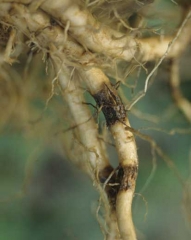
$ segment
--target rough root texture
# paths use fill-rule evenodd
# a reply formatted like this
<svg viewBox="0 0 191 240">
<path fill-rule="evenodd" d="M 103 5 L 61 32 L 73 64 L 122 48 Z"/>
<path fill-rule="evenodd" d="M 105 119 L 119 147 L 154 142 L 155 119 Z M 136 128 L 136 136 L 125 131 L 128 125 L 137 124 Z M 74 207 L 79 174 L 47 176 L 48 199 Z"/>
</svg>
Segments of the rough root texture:
<svg viewBox="0 0 191 240">
<path fill-rule="evenodd" d="M 117 93 L 117 92 L 114 86 L 111 85 L 109 86 L 105 84 L 104 84 L 102 89 L 97 93 L 93 96 L 96 102 L 101 109 L 105 117 L 107 125 L 108 126 L 114 125 L 116 122 L 117 121 L 124 122 L 124 121 L 126 117 L 126 112 L 125 107 Z"/>
<path fill-rule="evenodd" d="M 120 189 L 118 190 L 122 191 L 130 189 L 133 189 L 135 186 L 135 184 L 138 172 L 138 166 L 131 165 L 133 166 L 129 166 L 123 167 L 121 166 L 119 167 L 118 176 L 120 184 Z"/>
<path fill-rule="evenodd" d="M 108 166 L 100 172 L 99 177 L 100 182 L 104 184 L 106 183 L 105 190 L 107 194 L 110 204 L 110 205 L 114 210 L 116 205 L 116 200 L 117 194 L 119 190 L 119 184 L 116 172 L 111 166 Z"/>
</svg>

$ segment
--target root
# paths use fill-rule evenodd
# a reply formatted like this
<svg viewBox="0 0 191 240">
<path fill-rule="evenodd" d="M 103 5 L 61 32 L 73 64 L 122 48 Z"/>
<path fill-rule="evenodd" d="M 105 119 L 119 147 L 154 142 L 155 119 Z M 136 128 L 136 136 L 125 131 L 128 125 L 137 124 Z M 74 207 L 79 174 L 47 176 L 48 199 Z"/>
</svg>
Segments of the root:
<svg viewBox="0 0 191 240">
<path fill-rule="evenodd" d="M 119 1 L 92 0 L 82 1 L 67 0 L 63 1 L 37 0 L 0 1 L 0 23 L 9 27 L 6 37 L 7 41 L 2 41 L 5 46 L 0 61 L 2 79 L 10 80 L 8 74 L 4 71 L 2 63 L 13 64 L 22 52 L 24 47 L 19 46 L 15 54 L 14 50 L 19 44 L 28 47 L 29 53 L 28 62 L 24 71 L 24 77 L 27 78 L 29 63 L 32 58 L 33 54 L 41 52 L 44 59 L 52 64 L 53 69 L 49 69 L 51 73 L 55 72 L 49 96 L 46 100 L 44 113 L 55 93 L 56 83 L 68 108 L 69 122 L 64 132 L 71 135 L 63 147 L 70 159 L 88 174 L 100 195 L 99 204 L 96 213 L 102 232 L 107 240 L 137 240 L 132 214 L 132 203 L 134 196 L 138 171 L 138 163 L 137 148 L 135 140 L 136 135 L 150 144 L 153 164 L 152 170 L 142 191 L 147 187 L 154 175 L 157 164 L 157 155 L 161 157 L 177 177 L 181 185 L 185 188 L 185 182 L 174 163 L 162 150 L 152 138 L 131 127 L 126 113 L 141 99 L 147 94 L 150 81 L 165 58 L 177 58 L 188 44 L 191 38 L 190 25 L 191 9 L 188 13 L 177 32 L 175 36 L 160 38 L 161 37 L 137 38 L 135 32 L 140 29 L 131 27 L 127 20 L 142 7 L 152 2 L 152 0 L 138 1 L 122 1 L 120 6 Z M 147 74 L 145 66 L 146 61 L 152 61 L 159 58 L 156 65 L 146 78 L 143 90 L 127 110 L 118 92 L 118 85 L 113 85 L 105 73 L 126 85 L 134 89 L 137 85 L 136 81 L 132 84 L 126 84 L 126 78 L 139 66 L 137 77 L 140 73 L 139 69 L 144 69 Z M 84 86 L 96 102 L 97 115 L 101 110 L 104 115 L 107 126 L 114 140 L 111 144 L 116 148 L 118 156 L 118 167 L 114 170 L 107 155 L 106 142 L 99 135 L 98 125 L 88 106 L 93 104 L 85 104 Z M 189 122 L 191 122 L 191 104 L 181 95 L 177 59 L 173 59 L 171 67 L 171 82 L 172 94 L 177 105 L 185 115 Z M 33 160 L 28 166 L 26 181 L 18 197 L 25 193 L 30 181 Z M 140 112 L 133 110 L 135 114 L 157 123 L 160 119 L 149 115 L 144 116 Z M 12 104 L 7 111 L 9 116 L 2 116 L 4 125 L 16 105 Z M 117 25 L 113 28 L 98 19 L 107 17 L 109 22 L 113 22 Z M 8 81 L 8 95 L 14 100 L 12 85 Z M 178 129 L 172 129 L 169 134 L 184 132 Z M 122 6 L 128 6 L 132 11 L 126 13 Z M 98 17 L 98 6 L 100 11 L 109 10 Z M 17 43 L 18 36 L 22 37 Z M 35 153 L 31 159 L 35 159 Z M 124 77 L 120 71 L 124 72 Z"/>
<path fill-rule="evenodd" d="M 178 60 L 172 60 L 171 66 L 170 77 L 170 83 L 172 96 L 177 106 L 182 112 L 187 120 L 191 123 L 191 103 L 185 98 L 183 96 L 181 92 L 180 85 L 179 69 L 179 65 Z"/>
</svg>

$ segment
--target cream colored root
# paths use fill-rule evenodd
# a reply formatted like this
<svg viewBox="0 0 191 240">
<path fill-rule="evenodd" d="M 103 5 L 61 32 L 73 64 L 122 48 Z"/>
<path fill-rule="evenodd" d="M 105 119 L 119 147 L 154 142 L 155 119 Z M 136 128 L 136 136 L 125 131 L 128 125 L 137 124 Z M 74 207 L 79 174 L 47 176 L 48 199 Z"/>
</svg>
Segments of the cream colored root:
<svg viewBox="0 0 191 240">
<path fill-rule="evenodd" d="M 136 235 L 132 218 L 132 213 L 131 211 L 132 207 L 132 203 L 134 195 L 138 165 L 138 160 L 136 144 L 132 132 L 126 129 L 126 125 L 130 126 L 128 119 L 124 123 L 118 122 L 111 127 L 111 131 L 114 138 L 119 157 L 120 165 L 125 169 L 131 167 L 136 171 L 132 174 L 136 176 L 127 177 L 128 185 L 128 189 L 124 189 L 120 190 L 117 196 L 116 208 L 119 228 L 121 235 L 123 240 L 136 240 Z"/>
<path fill-rule="evenodd" d="M 129 36 L 123 37 L 123 34 L 114 30 L 113 30 L 106 26 L 104 26 L 93 17 L 91 13 L 86 10 L 80 10 L 80 7 L 75 3 L 71 4 L 67 8 L 63 2 L 59 0 L 52 2 L 51 0 L 47 0 L 46 2 L 41 5 L 41 7 L 43 10 L 56 18 L 59 18 L 61 22 L 65 25 L 66 21 L 69 21 L 71 25 L 70 31 L 80 43 L 95 52 L 100 53 L 104 53 L 105 55 L 109 55 L 113 57 L 122 58 L 126 60 L 132 59 L 134 55 L 137 48 L 136 42 L 133 38 Z"/>
<path fill-rule="evenodd" d="M 98 172 L 110 165 L 106 154 L 98 138 L 98 127 L 95 122 L 90 111 L 85 103 L 85 100 L 83 96 L 83 90 L 79 86 L 79 81 L 74 73 L 74 77 L 70 76 L 70 73 L 64 64 L 57 58 L 53 56 L 52 58 L 54 63 L 54 67 L 58 76 L 58 80 L 60 85 L 63 92 L 63 96 L 67 102 L 80 136 L 80 141 L 85 147 L 88 152 L 88 159 L 85 160 L 91 164 L 92 169 L 97 169 Z"/>
<path fill-rule="evenodd" d="M 30 42 L 36 43 L 36 47 L 45 52 L 48 52 L 48 48 L 52 43 L 57 47 L 57 51 L 65 51 L 65 53 L 69 59 L 80 59 L 85 51 L 75 42 L 74 42 L 70 36 L 66 37 L 64 30 L 59 25 L 52 27 L 50 22 L 51 22 L 50 16 L 49 16 L 42 11 L 38 10 L 34 12 L 30 12 L 30 10 L 24 5 L 20 4 L 0 3 L 0 17 L 6 18 L 6 22 L 13 26 L 30 39 Z M 9 13 L 11 9 L 11 14 Z"/>
<path fill-rule="evenodd" d="M 27 36 L 30 42 L 35 44 L 36 48 L 40 50 L 45 54 L 49 53 L 52 57 L 60 85 L 64 92 L 64 96 L 69 106 L 70 110 L 75 122 L 79 141 L 85 150 L 84 158 L 89 163 L 90 169 L 95 169 L 90 174 L 97 185 L 97 174 L 109 164 L 105 150 L 98 140 L 97 131 L 97 127 L 91 116 L 89 111 L 86 106 L 81 103 L 84 101 L 82 91 L 74 84 L 75 78 L 71 80 L 71 66 L 91 63 L 91 59 L 88 54 L 84 54 L 88 49 L 95 53 L 102 53 L 110 57 L 123 59 L 127 61 L 134 59 L 135 53 L 143 61 L 153 60 L 164 55 L 169 43 L 173 38 L 164 38 L 161 42 L 158 38 L 140 39 L 135 39 L 129 35 L 125 36 L 121 33 L 113 30 L 97 21 L 87 10 L 81 10 L 79 6 L 73 1 L 67 0 L 63 1 L 59 0 L 51 1 L 49 0 L 32 3 L 29 8 L 22 4 L 28 4 L 32 1 L 22 0 L 12 1 L 6 0 L 0 2 L 0 17 L 5 21 L 18 29 L 18 31 Z M 122 122 L 118 121 L 110 127 L 111 132 L 115 140 L 116 147 L 119 157 L 119 165 L 123 172 L 122 177 L 122 183 L 117 195 L 116 206 L 117 220 L 122 240 L 132 240 L 136 239 L 136 235 L 133 223 L 131 210 L 135 187 L 138 164 L 137 151 L 135 141 L 127 118 Z M 78 70 L 91 93 L 93 95 L 100 91 L 104 85 L 110 85 L 110 81 L 100 69 L 94 67 L 86 69 L 80 66 Z M 190 28 L 190 20 L 187 21 L 179 39 L 175 43 L 169 52 L 168 57 L 175 57 L 180 54 L 188 43 L 191 35 Z M 7 56 L 9 56 L 13 39 L 11 36 L 10 42 L 7 46 Z M 51 26 L 51 19 L 50 15 L 61 25 Z M 108 210 L 107 220 L 109 224 L 110 209 Z M 67 62 L 68 66 L 66 68 L 63 62 Z M 111 231 L 117 231 L 115 227 Z M 106 208 L 109 205 L 105 204 Z M 147 90 L 147 83 L 145 85 Z M 42 10 L 36 8 L 41 8 Z"/>
<path fill-rule="evenodd" d="M 48 13 L 56 18 L 58 17 L 64 25 L 68 21 L 70 22 L 71 26 L 70 30 L 77 40 L 85 46 L 93 51 L 97 53 L 103 53 L 107 56 L 118 58 L 128 61 L 130 61 L 134 59 L 135 54 L 138 54 L 142 61 L 150 61 L 160 57 L 164 55 L 169 44 L 173 39 L 173 37 L 165 37 L 162 41 L 159 36 L 159 38 L 154 38 L 136 39 L 128 33 L 125 37 L 124 34 L 114 30 L 107 26 L 102 26 L 102 24 L 93 17 L 91 13 L 86 10 L 81 10 L 79 6 L 71 1 L 69 6 L 68 4 L 66 8 L 66 4 L 59 0 L 52 2 L 51 0 L 47 0 L 46 2 L 41 5 L 41 8 Z M 176 43 L 171 50 L 168 57 L 174 57 L 180 54 L 187 44 L 188 44 L 191 37 L 191 33 L 189 30 L 191 26 L 191 21 L 189 21 L 185 29 L 183 36 Z"/>
<path fill-rule="evenodd" d="M 117 122 L 111 126 L 110 125 L 110 130 L 112 134 L 115 141 L 116 149 L 118 153 L 119 159 L 119 165 L 124 170 L 124 174 L 120 188 L 120 189 L 117 195 L 116 207 L 117 219 L 121 237 L 124 240 L 136 240 L 136 235 L 132 218 L 131 210 L 135 187 L 137 174 L 138 164 L 137 150 L 133 134 L 126 126 L 130 126 L 128 119 L 123 122 Z M 102 89 L 105 84 L 110 85 L 109 80 L 101 70 L 96 68 L 85 70 L 80 72 L 89 89 L 92 95 L 94 95 Z M 133 174 L 130 173 L 132 172 L 128 169 L 132 169 Z M 127 169 L 127 175 L 125 172 Z M 130 172 L 128 176 L 128 171 Z"/>
<path fill-rule="evenodd" d="M 82 103 L 86 101 L 83 96 L 83 90 L 79 88 L 79 80 L 76 75 L 72 77 L 69 71 L 62 61 L 61 63 L 60 58 L 52 56 L 52 58 L 56 72 L 58 75 L 58 80 L 60 85 L 63 92 L 63 96 L 67 103 L 76 125 L 75 129 L 77 130 L 80 143 L 83 145 L 83 155 L 79 156 L 76 156 L 81 163 L 83 168 L 91 177 L 96 187 L 99 191 L 105 210 L 105 219 L 107 227 L 103 232 L 107 239 L 111 240 L 110 235 L 115 236 L 115 239 L 117 240 L 118 233 L 118 229 L 116 223 L 116 219 L 115 215 L 111 209 L 108 199 L 104 190 L 101 186 L 99 176 L 100 178 L 105 168 L 110 166 L 104 145 L 100 141 L 98 138 L 98 127 L 93 118 L 87 106 Z M 104 227 L 100 222 L 100 227 L 104 229 Z"/>
<path fill-rule="evenodd" d="M 119 229 L 121 236 L 122 239 L 125 240 L 135 240 L 137 239 L 133 221 L 132 218 L 132 202 L 134 195 L 134 191 L 125 191 L 127 192 L 122 191 L 120 192 L 119 192 L 117 197 L 116 208 L 118 221 Z"/>
<path fill-rule="evenodd" d="M 5 4 L 0 3 L 0 17 L 6 17 L 6 22 L 14 26 L 21 32 L 27 36 L 44 54 L 49 52 L 54 62 L 54 64 L 60 85 L 64 91 L 64 96 L 68 104 L 76 125 L 77 139 L 83 148 L 83 156 L 79 155 L 81 163 L 94 181 L 94 183 L 99 190 L 103 200 L 106 211 L 106 221 L 110 231 L 114 232 L 119 230 L 111 226 L 116 224 L 110 224 L 110 207 L 105 192 L 102 188 L 99 181 L 99 173 L 106 167 L 110 166 L 105 149 L 98 139 L 98 134 L 97 127 L 87 106 L 84 104 L 83 91 L 74 84 L 74 78 L 72 81 L 67 69 L 63 63 L 68 60 L 66 56 L 67 51 L 69 57 L 73 56 L 73 57 L 78 59 L 84 51 L 79 45 L 74 42 L 72 42 L 70 37 L 66 37 L 66 32 L 59 26 L 50 26 L 50 17 L 39 9 L 35 12 L 30 12 L 27 7 L 21 4 Z M 11 8 L 11 14 L 9 13 Z"/>
<path fill-rule="evenodd" d="M 69 83 L 70 78 L 68 75 L 67 69 L 62 65 L 64 61 L 68 61 L 65 54 L 68 53 L 69 57 L 73 56 L 77 58 L 83 53 L 83 49 L 71 41 L 69 37 L 66 42 L 62 41 L 67 39 L 65 33 L 59 26 L 50 27 L 50 19 L 46 14 L 39 10 L 32 14 L 24 5 L 18 4 L 0 4 L 0 16 L 5 17 L 6 15 L 6 20 L 9 24 L 13 25 L 23 33 L 44 53 L 50 53 L 55 62 L 55 66 L 59 81 L 62 88 L 66 90 L 64 96 L 71 110 L 71 113 L 75 121 L 78 132 L 78 139 L 83 149 L 85 162 L 84 160 L 82 164 L 86 165 L 84 168 L 95 181 L 94 182 L 102 193 L 102 197 L 107 201 L 105 194 L 98 182 L 98 174 L 106 167 L 110 166 L 103 144 L 100 143 L 98 139 L 97 127 L 86 105 L 82 104 L 84 102 L 82 91 L 73 84 L 73 80 Z M 109 221 L 110 209 L 108 202 L 103 205 L 109 209 L 106 218 L 106 222 L 108 222 L 108 226 L 112 226 Z M 109 231 L 115 232 L 119 230 L 110 228 Z M 11 8 L 12 11 L 10 15 L 9 12 Z M 63 43 L 65 43 L 64 48 L 63 47 Z"/>
<path fill-rule="evenodd" d="M 148 88 L 148 86 L 150 79 L 162 63 L 164 59 L 168 56 L 170 51 L 172 50 L 175 45 L 177 41 L 177 40 L 181 41 L 182 37 L 181 32 L 182 33 L 184 33 L 183 36 L 186 34 L 187 36 L 188 26 L 190 27 L 190 23 L 189 20 L 191 16 L 191 10 L 190 10 L 182 23 L 175 36 L 170 43 L 169 43 L 167 48 L 165 52 L 156 64 L 154 68 L 152 70 L 148 75 L 145 81 L 145 84 L 143 92 L 136 98 L 134 102 L 132 102 L 128 109 L 129 110 L 141 99 L 146 95 Z M 186 40 L 187 44 L 190 38 L 184 37 L 188 40 L 187 41 Z M 182 53 L 181 52 L 179 49 L 178 54 Z M 181 48 L 182 51 L 185 48 Z M 180 35 L 181 37 L 179 40 Z M 182 45 L 182 42 L 181 43 Z M 171 57 L 172 59 L 172 56 Z"/>
<path fill-rule="evenodd" d="M 177 59 L 173 60 L 172 61 L 170 75 L 170 82 L 172 95 L 174 99 L 175 103 L 177 106 L 182 112 L 188 121 L 191 122 L 191 103 L 185 98 L 184 97 L 181 92 L 180 85 L 180 78 L 179 67 L 179 63 Z"/>
<path fill-rule="evenodd" d="M 57 0 L 53 2 L 49 0 L 45 0 L 47 1 L 41 3 L 40 7 L 50 15 L 62 22 L 63 26 L 65 26 L 67 22 L 70 22 L 70 26 L 69 30 L 76 39 L 78 41 L 85 47 L 91 50 L 96 53 L 102 53 L 106 55 L 115 58 L 119 58 L 124 60 L 129 61 L 133 60 L 135 55 L 143 61 L 150 61 L 160 57 L 164 55 L 167 48 L 169 44 L 173 39 L 173 37 L 166 37 L 161 40 L 160 37 L 151 38 L 137 39 L 130 35 L 125 36 L 121 33 L 112 29 L 107 26 L 102 26 L 102 24 L 93 18 L 93 17 L 89 11 L 85 10 L 82 11 L 78 5 L 72 1 L 67 0 L 63 2 L 64 1 Z M 191 37 L 191 34 L 189 30 L 191 25 L 189 20 L 185 28 L 184 33 L 181 34 L 182 37 L 175 43 L 168 55 L 169 58 L 174 57 L 178 55 L 184 50 L 188 43 Z M 33 22 L 29 23 L 30 26 L 37 19 L 33 18 Z M 72 47 L 70 47 L 68 51 L 72 51 Z M 25 3 L 25 1 L 18 1 L 17 2 Z M 8 0 L 7 0 L 6 2 L 12 2 Z M 35 16 L 40 19 L 36 14 Z M 30 1 L 26 1 L 27 3 Z M 4 13 L 4 9 L 2 12 Z"/>
</svg>

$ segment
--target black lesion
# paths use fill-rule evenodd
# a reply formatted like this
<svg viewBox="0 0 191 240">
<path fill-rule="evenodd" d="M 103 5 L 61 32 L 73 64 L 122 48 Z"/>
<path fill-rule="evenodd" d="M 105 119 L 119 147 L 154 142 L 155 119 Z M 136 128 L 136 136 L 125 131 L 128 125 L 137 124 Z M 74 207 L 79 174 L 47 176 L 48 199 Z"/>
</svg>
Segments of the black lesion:
<svg viewBox="0 0 191 240">
<path fill-rule="evenodd" d="M 119 169 L 117 176 L 118 178 L 118 182 L 120 183 L 120 187 L 119 190 L 121 191 L 125 190 L 126 192 L 126 190 L 134 188 L 136 179 L 137 177 L 138 170 L 138 166 L 136 165 L 132 165 L 124 167 L 120 166 Z"/>
<path fill-rule="evenodd" d="M 50 25 L 53 26 L 57 26 L 58 24 L 56 20 L 57 19 L 51 18 L 50 19 Z"/>
<path fill-rule="evenodd" d="M 99 179 L 101 184 L 103 184 L 103 185 L 108 197 L 108 199 L 112 208 L 115 209 L 117 196 L 119 191 L 126 191 L 135 187 L 136 177 L 137 179 L 138 166 L 136 165 L 132 165 L 124 167 L 123 168 L 120 164 L 116 169 L 114 169 L 110 166 L 107 167 L 102 170 L 99 174 Z"/>
<path fill-rule="evenodd" d="M 108 85 L 104 84 L 102 89 L 97 93 L 94 95 L 93 96 L 96 102 L 101 109 L 105 117 L 107 125 L 108 126 L 114 125 L 117 121 L 124 122 L 126 117 L 126 112 L 124 104 L 122 102 L 121 98 L 119 97 L 115 87 L 111 85 Z"/>
<path fill-rule="evenodd" d="M 114 210 L 116 205 L 116 200 L 117 194 L 119 190 L 120 186 L 118 179 L 117 173 L 117 169 L 114 169 L 110 166 L 109 166 L 105 168 L 99 173 L 99 179 L 100 181 L 103 185 L 108 197 L 109 203 L 110 201 L 110 205 Z"/>
</svg>

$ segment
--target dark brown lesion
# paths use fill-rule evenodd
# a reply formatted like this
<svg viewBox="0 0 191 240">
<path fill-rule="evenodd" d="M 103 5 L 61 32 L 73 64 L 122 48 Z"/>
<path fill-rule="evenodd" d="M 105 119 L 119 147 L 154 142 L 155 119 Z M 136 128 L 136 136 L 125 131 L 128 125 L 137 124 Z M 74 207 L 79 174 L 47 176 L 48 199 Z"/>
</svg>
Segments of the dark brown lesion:
<svg viewBox="0 0 191 240">
<path fill-rule="evenodd" d="M 102 170 L 99 175 L 99 179 L 100 181 L 103 185 L 106 192 L 112 208 L 115 209 L 116 205 L 116 201 L 118 192 L 121 191 L 126 191 L 135 187 L 136 180 L 138 171 L 138 166 L 134 165 L 126 166 L 122 167 L 120 164 L 120 166 L 115 169 L 114 169 L 110 166 L 107 167 Z"/>
<path fill-rule="evenodd" d="M 118 192 L 134 188 L 138 170 L 138 166 L 135 165 L 125 166 L 122 167 L 121 165 L 115 169 L 110 166 L 103 169 L 99 174 L 99 181 L 103 186 L 106 192 L 111 205 L 115 210 L 117 196 Z M 126 112 L 125 107 L 121 99 L 118 95 L 117 90 L 118 84 L 114 86 L 110 84 L 103 84 L 102 89 L 93 96 L 97 104 L 102 111 L 105 117 L 107 125 L 109 127 L 113 125 L 118 121 L 126 125 L 125 123 L 126 117 Z"/>
<path fill-rule="evenodd" d="M 119 168 L 118 175 L 118 180 L 120 184 L 120 188 L 118 189 L 121 191 L 125 191 L 123 190 L 127 191 L 129 189 L 133 189 L 135 186 L 137 176 L 138 172 L 138 166 L 136 165 L 130 165 L 128 166 L 123 166 L 125 167 L 120 166 Z"/>
<path fill-rule="evenodd" d="M 107 126 L 111 126 L 115 124 L 117 121 L 124 122 L 126 117 L 126 112 L 125 107 L 120 97 L 119 97 L 117 92 L 115 86 L 114 86 L 110 84 L 103 84 L 103 86 L 101 90 L 95 94 L 93 96 L 96 102 L 101 109 L 104 115 L 106 120 Z"/>
<path fill-rule="evenodd" d="M 12 28 L 12 27 L 2 23 L 0 23 L 0 46 L 2 47 L 6 47 L 7 43 L 9 39 Z"/>
<path fill-rule="evenodd" d="M 105 190 L 109 200 L 110 204 L 110 206 L 114 209 L 115 209 L 116 201 L 116 197 L 119 190 L 119 184 L 117 180 L 117 173 L 115 169 L 114 169 L 110 166 L 109 166 L 105 168 L 99 173 L 99 179 L 102 184 L 103 184 L 104 190 Z"/>
</svg>

